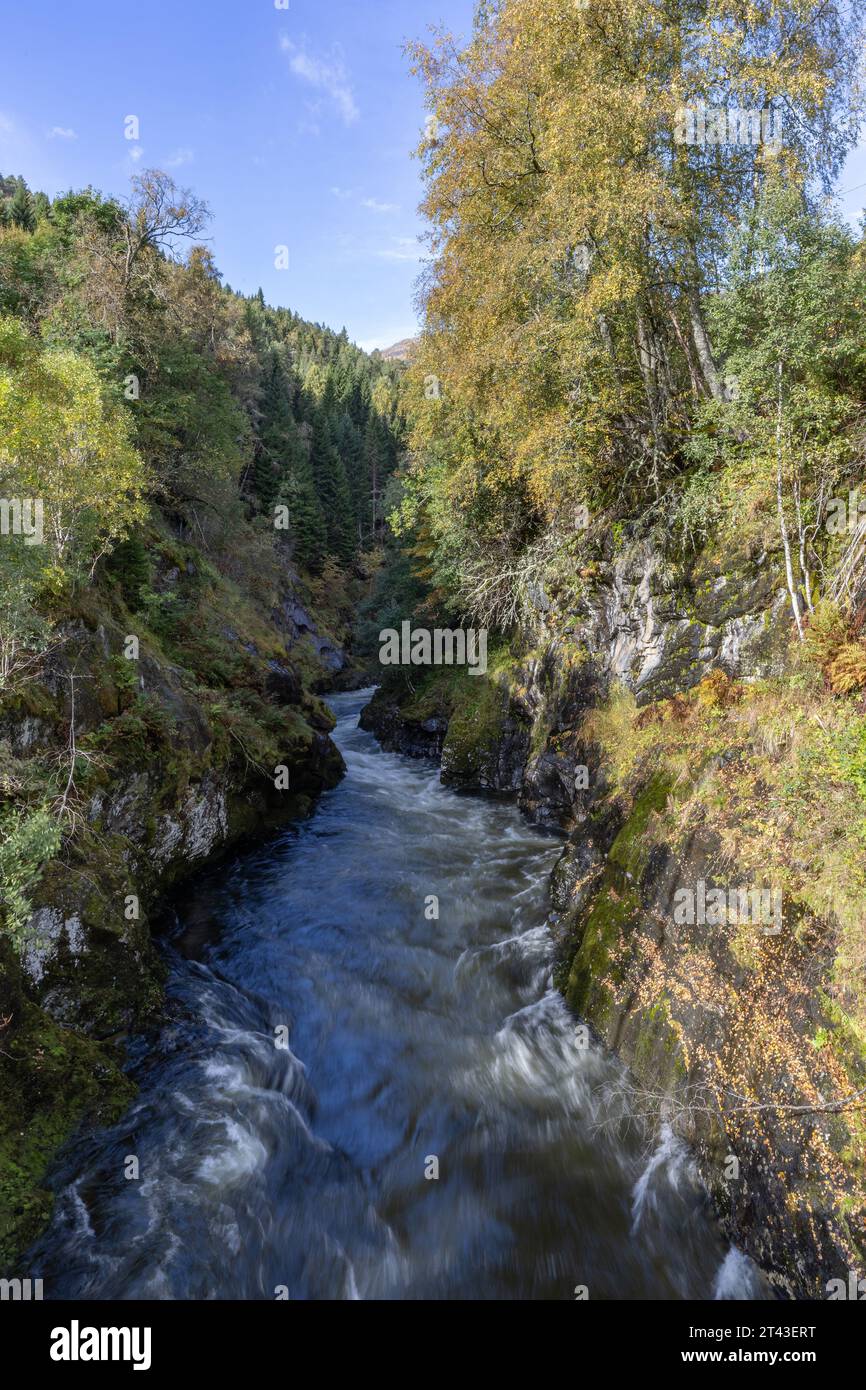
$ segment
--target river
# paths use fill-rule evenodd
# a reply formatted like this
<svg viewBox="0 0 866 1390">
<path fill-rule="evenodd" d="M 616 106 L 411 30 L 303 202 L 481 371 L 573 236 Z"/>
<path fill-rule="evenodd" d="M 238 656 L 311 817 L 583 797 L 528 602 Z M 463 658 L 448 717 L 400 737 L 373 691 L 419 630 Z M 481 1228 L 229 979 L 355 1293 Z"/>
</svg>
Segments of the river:
<svg viewBox="0 0 866 1390">
<path fill-rule="evenodd" d="M 560 842 L 529 825 L 511 804 L 461 796 L 440 785 L 436 768 L 384 752 L 356 723 L 367 693 L 333 698 L 348 775 L 308 822 L 198 882 L 179 904 L 177 928 L 164 945 L 170 973 L 168 1019 L 158 1039 L 133 1041 L 130 1066 L 141 1092 L 121 1123 L 71 1144 L 52 1178 L 58 1197 L 52 1223 L 26 1263 L 52 1298 L 291 1299 L 575 1299 L 700 1299 L 762 1296 L 751 1265 L 722 1241 L 685 1149 L 669 1138 L 649 1153 L 636 1126 L 622 1118 L 622 1068 L 583 1036 L 551 985 L 552 942 L 545 928 L 547 882 Z"/>
</svg>

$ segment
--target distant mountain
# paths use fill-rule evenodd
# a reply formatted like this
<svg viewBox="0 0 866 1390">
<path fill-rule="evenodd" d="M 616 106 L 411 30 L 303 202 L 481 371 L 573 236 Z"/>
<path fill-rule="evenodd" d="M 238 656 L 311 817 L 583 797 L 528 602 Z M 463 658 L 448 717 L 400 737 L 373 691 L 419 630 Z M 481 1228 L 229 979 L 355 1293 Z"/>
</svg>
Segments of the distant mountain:
<svg viewBox="0 0 866 1390">
<path fill-rule="evenodd" d="M 400 341 L 388 348 L 380 351 L 381 357 L 387 360 L 398 360 L 405 361 L 411 359 L 417 346 L 418 339 L 413 338 L 409 338 Z"/>
</svg>

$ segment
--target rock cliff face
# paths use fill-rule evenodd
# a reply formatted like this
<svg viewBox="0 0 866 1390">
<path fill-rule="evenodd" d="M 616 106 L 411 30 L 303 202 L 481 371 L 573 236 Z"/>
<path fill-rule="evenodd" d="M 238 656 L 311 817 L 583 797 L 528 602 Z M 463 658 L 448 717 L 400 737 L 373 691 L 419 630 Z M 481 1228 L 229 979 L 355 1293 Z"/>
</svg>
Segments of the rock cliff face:
<svg viewBox="0 0 866 1390">
<path fill-rule="evenodd" d="M 762 555 L 729 572 L 709 565 L 674 575 L 658 553 L 644 546 L 606 566 L 578 602 L 564 609 L 557 596 L 536 588 L 534 621 L 521 646 L 524 653 L 491 670 L 491 679 L 481 699 L 449 698 L 436 682 L 416 699 L 395 701 L 388 689 L 381 690 L 362 720 L 386 746 L 411 756 L 443 758 L 443 779 L 468 789 L 518 792 L 522 806 L 540 819 L 569 827 L 585 800 L 574 792 L 574 771 L 584 758 L 576 733 L 582 716 L 617 680 L 635 691 L 639 705 L 692 688 L 717 667 L 740 679 L 782 669 L 787 597 L 775 567 Z"/>
<path fill-rule="evenodd" d="M 381 689 L 366 715 L 366 724 L 393 748 L 442 758 L 443 779 L 469 790 L 511 792 L 532 817 L 564 829 L 568 838 L 553 878 L 551 927 L 558 947 L 557 983 L 575 1012 L 629 1065 L 637 1108 L 658 1131 L 667 1124 L 691 1143 L 729 1237 L 761 1266 L 782 1297 L 825 1298 L 827 1282 L 864 1269 L 862 1124 L 859 1111 L 835 1111 L 833 1101 L 863 1085 L 863 1047 L 829 1003 L 833 955 L 831 930 L 786 919 L 781 929 L 677 924 L 675 905 L 680 890 L 737 882 L 737 866 L 724 856 L 711 824 L 677 825 L 670 812 L 683 792 L 664 764 L 648 770 L 633 796 L 613 795 L 603 750 L 592 739 L 587 715 L 620 683 L 649 715 L 665 701 L 677 715 L 686 693 L 717 673 L 746 682 L 782 671 L 789 637 L 787 598 L 777 567 L 758 555 L 723 573 L 710 565 L 672 574 L 660 556 L 643 549 L 598 571 L 582 602 L 564 607 L 557 593 L 536 592 L 536 619 L 518 649 L 492 667 L 485 695 L 436 676 L 407 705 Z M 847 1068 L 814 1041 L 833 1028 L 849 1054 Z M 725 762 L 724 749 L 693 772 L 696 782 Z"/>
</svg>

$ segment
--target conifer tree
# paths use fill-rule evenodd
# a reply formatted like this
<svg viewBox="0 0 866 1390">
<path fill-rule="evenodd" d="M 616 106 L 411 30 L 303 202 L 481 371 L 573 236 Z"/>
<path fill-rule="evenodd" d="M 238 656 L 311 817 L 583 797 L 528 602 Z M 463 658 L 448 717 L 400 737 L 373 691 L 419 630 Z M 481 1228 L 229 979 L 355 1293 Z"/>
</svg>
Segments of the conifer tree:
<svg viewBox="0 0 866 1390">
<path fill-rule="evenodd" d="M 303 441 L 297 435 L 286 476 L 281 486 L 279 500 L 289 506 L 290 526 L 295 557 L 300 564 L 314 572 L 320 569 L 328 549 L 328 533 L 324 515 L 314 482 L 311 461 Z"/>
<path fill-rule="evenodd" d="M 384 463 L 381 424 L 376 412 L 371 410 L 367 418 L 363 454 L 363 469 L 366 485 L 366 499 L 365 516 L 368 520 L 370 535 L 374 538 L 383 521 L 382 494 L 384 483 Z"/>
<path fill-rule="evenodd" d="M 354 507 L 356 524 L 355 537 L 359 546 L 368 540 L 371 528 L 367 478 L 364 457 L 363 438 L 352 422 L 351 416 L 345 410 L 339 415 L 334 431 L 334 442 L 344 467 Z"/>
<path fill-rule="evenodd" d="M 31 232 L 35 230 L 37 220 L 32 196 L 23 179 L 19 179 L 15 193 L 9 205 L 9 217 L 12 224 L 26 231 Z"/>
<path fill-rule="evenodd" d="M 291 409 L 287 382 L 277 354 L 272 352 L 265 386 L 259 442 L 253 474 L 253 487 L 265 510 L 269 510 L 277 497 L 282 479 L 288 471 L 289 460 L 293 455 L 293 442 L 296 435 L 296 428 Z"/>
<path fill-rule="evenodd" d="M 311 463 L 315 485 L 326 523 L 329 549 L 342 561 L 349 562 L 355 553 L 355 522 L 353 502 L 343 463 L 332 441 L 328 417 L 320 409 L 314 421 L 311 445 Z"/>
</svg>

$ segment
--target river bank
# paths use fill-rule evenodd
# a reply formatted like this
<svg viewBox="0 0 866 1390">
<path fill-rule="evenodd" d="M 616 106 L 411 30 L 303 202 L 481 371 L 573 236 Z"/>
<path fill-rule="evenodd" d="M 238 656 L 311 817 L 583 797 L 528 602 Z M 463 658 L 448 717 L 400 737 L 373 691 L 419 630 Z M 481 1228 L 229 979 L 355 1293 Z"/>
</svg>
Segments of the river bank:
<svg viewBox="0 0 866 1390">
<path fill-rule="evenodd" d="M 650 1154 L 623 1098 L 621 1069 L 606 1050 L 584 1039 L 552 985 L 554 945 L 546 928 L 548 876 L 562 848 L 558 837 L 532 827 L 507 802 L 461 797 L 441 785 L 436 767 L 384 752 L 356 723 L 365 695 L 338 695 L 336 737 L 348 776 L 322 798 L 315 817 L 197 884 L 178 904 L 178 925 L 167 945 L 169 1018 L 155 1045 L 140 1052 L 133 1070 L 139 1097 L 119 1123 L 72 1146 L 53 1178 L 58 1203 L 52 1225 L 28 1258 L 51 1297 L 269 1298 L 408 1298 L 701 1299 L 758 1293 L 753 1271 L 721 1241 L 685 1147 L 673 1138 Z M 127 1179 L 130 1155 L 138 1161 L 138 1179 Z"/>
<path fill-rule="evenodd" d="M 52 1198 L 44 1177 L 60 1149 L 77 1131 L 109 1122 L 125 1112 L 133 1092 L 125 1067 L 127 1040 L 162 1025 L 166 971 L 153 939 L 167 902 L 186 879 L 312 812 L 321 794 L 343 776 L 343 760 L 329 736 L 335 720 L 317 691 L 349 671 L 346 614 L 365 585 L 361 576 L 330 577 L 328 598 L 283 555 L 258 593 L 245 593 L 219 573 L 199 548 L 179 540 L 154 512 L 150 541 L 152 583 L 172 621 L 129 612 L 118 588 L 107 583 L 69 598 L 57 627 L 57 644 L 23 694 L 0 704 L 0 776 L 7 787 L 40 786 L 59 764 L 69 776 L 70 825 L 63 843 L 39 872 L 26 866 L 27 842 L 17 852 L 11 869 L 28 890 L 20 943 L 0 931 L 0 1272 L 10 1269 L 50 1216 Z"/>
<path fill-rule="evenodd" d="M 864 1268 L 864 1130 L 858 1094 L 865 1083 L 861 977 L 845 961 L 856 960 L 858 935 L 854 861 L 825 885 L 822 858 L 830 864 L 859 815 L 857 795 L 841 783 L 820 798 L 806 731 L 818 719 L 842 744 L 848 715 L 805 673 L 792 685 L 786 595 L 765 562 L 729 559 L 723 568 L 701 565 L 676 578 L 660 555 L 624 554 L 602 568 L 580 598 L 539 590 L 533 623 L 494 655 L 486 682 L 444 669 L 415 680 L 413 690 L 383 686 L 362 720 L 390 748 L 439 759 L 443 781 L 453 788 L 510 795 L 537 822 L 563 828 L 568 840 L 553 875 L 550 926 L 557 942 L 556 982 L 572 1010 L 629 1067 L 633 1099 L 661 1137 L 672 1132 L 688 1142 L 729 1238 L 759 1265 L 779 1297 L 817 1299 Z M 677 922 L 674 908 L 681 895 L 757 887 L 783 905 L 781 931 L 736 920 Z M 788 815 L 793 786 L 802 798 L 798 815 Z M 815 798 L 807 834 L 801 810 Z"/>
</svg>

